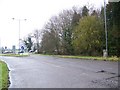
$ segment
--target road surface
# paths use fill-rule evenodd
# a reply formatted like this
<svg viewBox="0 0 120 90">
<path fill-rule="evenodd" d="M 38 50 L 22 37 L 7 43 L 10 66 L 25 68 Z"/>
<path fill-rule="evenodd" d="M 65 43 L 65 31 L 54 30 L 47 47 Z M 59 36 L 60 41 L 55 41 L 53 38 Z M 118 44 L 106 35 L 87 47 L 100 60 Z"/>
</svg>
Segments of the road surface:
<svg viewBox="0 0 120 90">
<path fill-rule="evenodd" d="M 118 63 L 116 62 L 104 61 L 86 60 L 76 59 L 62 58 L 50 56 L 38 55 L 32 55 L 29 57 L 9 57 L 1 56 L 0 59 L 1 59 L 6 62 L 10 70 L 9 74 L 11 83 L 9 87 L 10 88 L 113 88 L 118 87 Z"/>
</svg>

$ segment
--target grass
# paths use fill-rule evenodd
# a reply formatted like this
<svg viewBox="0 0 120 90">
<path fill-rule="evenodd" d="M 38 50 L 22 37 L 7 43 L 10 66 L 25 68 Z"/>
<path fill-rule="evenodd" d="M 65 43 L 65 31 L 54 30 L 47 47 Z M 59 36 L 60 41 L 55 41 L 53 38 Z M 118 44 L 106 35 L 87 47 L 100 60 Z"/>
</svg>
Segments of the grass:
<svg viewBox="0 0 120 90">
<path fill-rule="evenodd" d="M 28 54 L 0 54 L 0 56 L 5 56 L 18 57 L 26 57 L 30 55 Z"/>
<path fill-rule="evenodd" d="M 42 54 L 36 54 L 39 55 L 52 56 L 56 56 L 62 58 L 67 58 L 80 59 L 92 60 L 96 60 L 107 61 L 120 61 L 120 57 L 114 56 L 109 57 L 95 56 L 81 56 L 67 55 L 56 55 Z"/>
<path fill-rule="evenodd" d="M 4 62 L 0 61 L 0 90 L 3 88 L 8 88 L 9 82 L 8 77 L 9 77 L 8 73 L 9 71 L 6 64 Z"/>
<path fill-rule="evenodd" d="M 78 56 L 64 55 L 56 55 L 59 57 L 65 58 L 69 58 L 82 59 L 92 60 L 96 60 L 109 61 L 120 61 L 120 57 L 114 56 L 110 57 L 106 57 L 94 56 Z"/>
</svg>

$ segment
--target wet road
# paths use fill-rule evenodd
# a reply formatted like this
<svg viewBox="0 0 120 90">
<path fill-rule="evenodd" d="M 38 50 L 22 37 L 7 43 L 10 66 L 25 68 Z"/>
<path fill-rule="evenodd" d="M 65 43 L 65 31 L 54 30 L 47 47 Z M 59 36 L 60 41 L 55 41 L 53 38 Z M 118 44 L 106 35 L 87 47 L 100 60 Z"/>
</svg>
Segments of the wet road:
<svg viewBox="0 0 120 90">
<path fill-rule="evenodd" d="M 1 56 L 0 59 L 1 59 L 6 62 L 10 70 L 9 75 L 10 75 L 10 79 L 11 85 L 10 83 L 10 88 L 111 88 L 118 87 L 118 64 L 117 62 L 101 61 L 89 60 L 71 59 L 55 57 L 50 56 L 36 55 L 32 55 L 29 57 L 5 57 Z"/>
</svg>

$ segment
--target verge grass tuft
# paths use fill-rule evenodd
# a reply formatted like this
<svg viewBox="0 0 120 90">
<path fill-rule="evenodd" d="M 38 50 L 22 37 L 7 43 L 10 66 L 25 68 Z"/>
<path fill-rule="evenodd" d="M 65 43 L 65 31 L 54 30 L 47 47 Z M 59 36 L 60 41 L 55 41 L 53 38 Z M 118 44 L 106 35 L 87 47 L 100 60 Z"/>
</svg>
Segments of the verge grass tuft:
<svg viewBox="0 0 120 90">
<path fill-rule="evenodd" d="M 2 61 L 0 61 L 0 90 L 3 89 L 7 89 L 9 85 L 9 71 L 7 65 Z"/>
</svg>

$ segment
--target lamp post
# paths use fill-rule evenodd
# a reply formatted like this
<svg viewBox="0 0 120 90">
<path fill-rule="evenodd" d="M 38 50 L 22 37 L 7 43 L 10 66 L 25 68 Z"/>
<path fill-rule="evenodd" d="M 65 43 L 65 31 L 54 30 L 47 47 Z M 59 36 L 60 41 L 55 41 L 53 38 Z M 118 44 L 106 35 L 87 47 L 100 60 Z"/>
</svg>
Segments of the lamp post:
<svg viewBox="0 0 120 90">
<path fill-rule="evenodd" d="M 21 21 L 26 21 L 28 19 L 17 19 L 13 18 L 11 19 L 15 20 L 19 22 L 19 33 L 18 37 L 19 35 L 19 41 L 18 39 L 19 43 L 19 53 L 20 51 L 20 29 Z"/>
<path fill-rule="evenodd" d="M 104 14 L 105 26 L 105 32 L 106 44 L 105 57 L 109 56 L 108 55 L 108 42 L 107 31 L 106 18 L 106 1 L 104 0 Z"/>
</svg>

